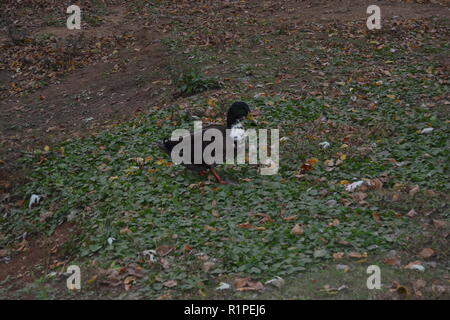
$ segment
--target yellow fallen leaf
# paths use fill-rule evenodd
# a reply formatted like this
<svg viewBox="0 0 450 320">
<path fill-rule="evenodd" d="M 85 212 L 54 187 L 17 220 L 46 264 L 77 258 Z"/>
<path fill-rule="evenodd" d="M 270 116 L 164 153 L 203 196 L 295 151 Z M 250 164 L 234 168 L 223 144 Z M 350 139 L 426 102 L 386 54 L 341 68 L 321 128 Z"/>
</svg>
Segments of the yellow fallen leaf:
<svg viewBox="0 0 450 320">
<path fill-rule="evenodd" d="M 346 158 L 346 154 L 342 154 L 340 157 L 340 160 L 344 161 L 345 159 L 346 161 L 347 156 Z"/>
<path fill-rule="evenodd" d="M 216 107 L 217 105 L 216 101 L 213 99 L 208 99 L 208 100 L 207 102 L 210 107 Z"/>
<path fill-rule="evenodd" d="M 44 148 L 45 153 L 46 152 L 49 152 L 50 150 L 50 148 L 47 144 Z"/>
<path fill-rule="evenodd" d="M 312 166 L 313 166 L 320 161 L 316 158 L 310 158 L 312 159 L 307 159 L 306 162 L 308 164 Z"/>
<path fill-rule="evenodd" d="M 339 183 L 342 185 L 346 185 L 350 183 L 348 180 L 341 180 Z"/>
</svg>

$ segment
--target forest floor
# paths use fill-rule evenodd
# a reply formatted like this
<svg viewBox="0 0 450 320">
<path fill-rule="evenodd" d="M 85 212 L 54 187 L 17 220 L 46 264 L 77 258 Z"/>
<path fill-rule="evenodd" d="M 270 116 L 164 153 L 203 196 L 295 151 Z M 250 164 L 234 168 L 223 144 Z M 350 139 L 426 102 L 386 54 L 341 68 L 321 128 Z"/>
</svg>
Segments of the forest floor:
<svg viewBox="0 0 450 320">
<path fill-rule="evenodd" d="M 65 25 L 70 1 L 5 1 L 1 4 L 0 37 L 0 297 L 11 299 L 105 299 L 116 298 L 153 299 L 204 298 L 225 299 L 446 299 L 450 297 L 448 162 L 450 12 L 447 1 L 377 1 L 382 13 L 381 30 L 368 30 L 366 10 L 371 1 L 198 1 L 126 1 L 114 0 L 78 1 L 82 11 L 82 30 L 68 30 Z M 276 176 L 261 176 L 256 166 L 224 166 L 218 170 L 231 183 L 221 186 L 174 166 L 154 145 L 178 127 L 191 128 L 193 116 L 207 122 L 223 122 L 226 109 L 236 99 L 248 102 L 261 127 L 280 129 L 280 170 Z M 82 272 L 82 291 L 66 290 L 67 266 L 80 265 Z M 382 289 L 369 290 L 366 285 L 369 265 L 380 266 Z M 265 282 L 278 275 L 286 281 L 280 288 Z M 31 194 L 42 195 L 43 201 L 29 208 Z M 222 281 L 231 285 L 229 290 L 216 290 Z M 364 181 L 356 190 L 347 187 L 355 181 Z"/>
</svg>

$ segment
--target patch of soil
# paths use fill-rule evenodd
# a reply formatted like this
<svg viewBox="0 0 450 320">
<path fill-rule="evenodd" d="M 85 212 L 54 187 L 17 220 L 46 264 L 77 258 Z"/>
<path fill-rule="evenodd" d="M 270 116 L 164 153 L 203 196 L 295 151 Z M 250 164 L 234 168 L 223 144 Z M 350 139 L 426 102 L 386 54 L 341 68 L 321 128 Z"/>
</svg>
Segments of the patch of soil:
<svg viewBox="0 0 450 320">
<path fill-rule="evenodd" d="M 282 11 L 275 6 L 269 7 L 265 10 L 272 10 L 277 9 L 272 16 L 274 20 L 280 17 L 288 20 L 293 23 L 310 22 L 341 22 L 350 21 L 365 20 L 370 16 L 366 12 L 369 5 L 376 5 L 380 7 L 382 23 L 383 19 L 396 17 L 411 19 L 435 17 L 448 17 L 450 13 L 446 6 L 444 1 L 429 1 L 426 3 L 416 3 L 401 1 L 346 0 L 342 0 L 328 1 L 324 0 L 314 1 L 297 1 L 291 0 L 285 2 L 282 6 Z"/>
<path fill-rule="evenodd" d="M 31 151 L 57 142 L 74 135 L 81 136 L 98 131 L 106 125 L 128 119 L 162 102 L 165 98 L 166 87 L 160 85 L 168 83 L 165 72 L 168 54 L 162 45 L 158 34 L 148 28 L 143 28 L 135 33 L 136 40 L 133 44 L 118 50 L 113 56 L 72 73 L 57 83 L 43 88 L 22 97 L 9 99 L 0 102 L 0 136 L 1 140 L 0 151 L 0 187 L 6 192 L 13 188 L 17 178 L 17 166 L 15 162 L 25 151 Z M 114 26 L 110 26 L 100 32 L 114 32 Z"/>
<path fill-rule="evenodd" d="M 11 278 L 8 284 L 16 281 L 27 282 L 31 282 L 37 278 L 50 272 L 51 269 L 65 264 L 64 259 L 60 252 L 60 249 L 68 239 L 76 227 L 71 223 L 64 223 L 56 229 L 51 237 L 43 239 L 36 239 L 22 242 L 18 248 L 19 252 L 12 255 L 8 261 L 4 257 L 0 262 L 0 281 L 5 280 L 9 275 Z"/>
</svg>

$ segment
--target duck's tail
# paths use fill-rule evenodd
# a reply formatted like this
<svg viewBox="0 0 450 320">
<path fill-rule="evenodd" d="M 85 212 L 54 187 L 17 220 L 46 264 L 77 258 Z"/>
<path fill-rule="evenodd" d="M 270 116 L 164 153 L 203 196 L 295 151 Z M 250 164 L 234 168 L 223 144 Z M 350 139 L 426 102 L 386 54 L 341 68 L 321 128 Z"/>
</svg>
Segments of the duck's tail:
<svg viewBox="0 0 450 320">
<path fill-rule="evenodd" d="M 173 141 L 168 139 L 164 139 L 162 142 L 158 142 L 157 145 L 162 151 L 170 155 L 172 150 L 175 145 L 179 143 L 179 141 Z"/>
</svg>

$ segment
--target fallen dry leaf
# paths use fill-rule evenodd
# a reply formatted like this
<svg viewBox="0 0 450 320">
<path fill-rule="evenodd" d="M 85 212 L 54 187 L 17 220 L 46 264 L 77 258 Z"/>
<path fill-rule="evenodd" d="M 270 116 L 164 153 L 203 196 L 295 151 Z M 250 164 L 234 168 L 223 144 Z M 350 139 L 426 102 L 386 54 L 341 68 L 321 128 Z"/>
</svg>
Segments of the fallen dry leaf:
<svg viewBox="0 0 450 320">
<path fill-rule="evenodd" d="M 49 211 L 46 212 L 41 214 L 40 217 L 40 222 L 44 222 L 46 219 L 50 218 L 53 214 L 53 212 Z"/>
<path fill-rule="evenodd" d="M 215 209 L 214 210 L 213 208 L 211 213 L 214 217 L 218 218 L 221 216 L 217 213 L 219 212 Z"/>
<path fill-rule="evenodd" d="M 290 233 L 293 235 L 300 235 L 304 234 L 304 230 L 302 228 L 299 224 L 295 224 L 293 228 L 291 229 Z"/>
<path fill-rule="evenodd" d="M 208 225 L 206 225 L 205 224 L 204 229 L 208 231 L 215 232 L 217 231 L 217 228 L 212 227 Z"/>
<path fill-rule="evenodd" d="M 383 260 L 383 263 L 390 265 L 400 266 L 401 265 L 401 261 L 397 258 L 391 257 L 393 258 L 387 258 Z"/>
<path fill-rule="evenodd" d="M 163 285 L 164 286 L 169 288 L 177 286 L 177 281 L 175 280 L 171 280 L 164 282 Z"/>
<path fill-rule="evenodd" d="M 441 295 L 445 294 L 448 290 L 448 287 L 443 285 L 438 285 L 432 284 L 432 292 L 437 295 Z"/>
<path fill-rule="evenodd" d="M 344 254 L 343 252 L 336 252 L 338 253 L 333 253 L 332 255 L 335 260 L 337 260 L 343 258 Z"/>
<path fill-rule="evenodd" d="M 158 256 L 165 256 L 167 255 L 175 249 L 175 247 L 170 245 L 162 245 L 155 249 Z"/>
<path fill-rule="evenodd" d="M 446 227 L 447 224 L 446 221 L 433 219 L 432 222 L 433 220 L 433 225 L 437 228 L 442 228 Z"/>
<path fill-rule="evenodd" d="M 237 227 L 246 229 L 251 228 L 253 227 L 251 223 L 250 222 L 247 222 L 239 224 L 238 223 Z"/>
<path fill-rule="evenodd" d="M 213 262 L 205 262 L 202 267 L 203 271 L 207 273 L 208 271 L 209 273 L 210 269 L 216 264 Z"/>
<path fill-rule="evenodd" d="M 331 227 L 332 225 L 333 227 L 339 225 L 340 223 L 339 219 L 335 219 L 327 225 L 329 226 Z"/>
<path fill-rule="evenodd" d="M 250 278 L 236 278 L 233 283 L 236 291 L 257 291 L 262 290 L 264 289 L 264 285 L 260 282 L 250 281 Z"/>
<path fill-rule="evenodd" d="M 368 256 L 368 254 L 364 252 L 364 253 L 351 252 L 347 254 L 349 255 L 348 256 L 352 258 L 367 258 Z"/>
<path fill-rule="evenodd" d="M 407 216 L 411 218 L 416 216 L 417 214 L 417 212 L 413 209 L 411 209 L 407 214 Z"/>
<path fill-rule="evenodd" d="M 381 217 L 380 213 L 374 212 L 372 213 L 372 217 L 374 220 L 375 221 L 378 223 L 382 223 L 381 222 L 380 216 Z"/>
<path fill-rule="evenodd" d="M 192 249 L 189 245 L 185 244 L 182 249 L 184 252 L 188 252 L 192 251 Z"/>
<path fill-rule="evenodd" d="M 121 229 L 120 231 L 121 235 L 123 233 L 132 233 L 132 231 L 127 227 L 125 227 Z"/>
<path fill-rule="evenodd" d="M 434 250 L 430 248 L 425 248 L 417 255 L 421 258 L 428 258 L 434 255 Z"/>
<path fill-rule="evenodd" d="M 272 222 L 273 221 L 271 217 L 267 214 L 261 213 L 259 213 L 254 216 L 259 216 L 263 218 L 257 223 L 262 224 L 269 222 Z"/>
<path fill-rule="evenodd" d="M 415 196 L 420 189 L 419 185 L 415 185 L 409 192 L 409 195 L 413 197 L 414 196 Z"/>
</svg>

